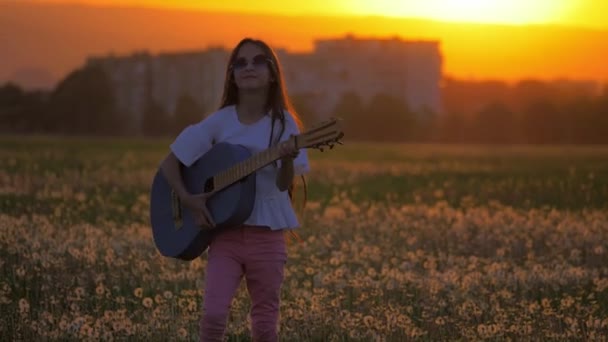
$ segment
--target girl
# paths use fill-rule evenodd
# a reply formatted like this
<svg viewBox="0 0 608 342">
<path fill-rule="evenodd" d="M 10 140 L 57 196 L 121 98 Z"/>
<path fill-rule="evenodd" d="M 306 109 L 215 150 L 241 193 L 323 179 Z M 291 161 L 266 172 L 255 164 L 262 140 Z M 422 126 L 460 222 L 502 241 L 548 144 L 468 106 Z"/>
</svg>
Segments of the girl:
<svg viewBox="0 0 608 342">
<path fill-rule="evenodd" d="M 301 175 L 310 171 L 306 150 L 299 151 L 287 138 L 300 132 L 301 121 L 290 105 L 276 54 L 263 41 L 246 38 L 239 42 L 230 55 L 220 109 L 196 124 L 186 127 L 170 146 L 171 151 L 161 165 L 164 175 L 175 190 L 184 205 L 191 209 L 198 223 L 204 226 L 214 227 L 214 222 L 206 207 L 206 194 L 190 194 L 184 186 L 179 170 L 182 164 L 188 167 L 210 149 L 213 143 L 224 142 L 244 145 L 254 153 L 264 150 L 270 146 L 278 144 L 282 157 L 279 161 L 256 172 L 256 197 L 252 214 L 242 226 L 218 231 L 214 236 L 209 248 L 202 317 L 200 324 L 200 341 L 219 341 L 223 339 L 231 302 L 243 276 L 252 302 L 250 314 L 252 323 L 252 337 L 254 341 L 277 341 L 280 293 L 287 256 L 283 231 L 297 228 L 299 224 L 290 200 L 289 191 L 295 175 Z"/>
</svg>

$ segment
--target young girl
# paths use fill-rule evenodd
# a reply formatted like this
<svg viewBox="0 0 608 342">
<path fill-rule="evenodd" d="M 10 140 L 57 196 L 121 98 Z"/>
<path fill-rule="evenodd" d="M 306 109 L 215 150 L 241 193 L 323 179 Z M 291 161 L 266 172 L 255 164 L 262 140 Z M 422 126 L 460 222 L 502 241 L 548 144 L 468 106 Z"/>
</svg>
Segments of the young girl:
<svg viewBox="0 0 608 342">
<path fill-rule="evenodd" d="M 211 148 L 213 143 L 224 142 L 244 145 L 255 154 L 277 144 L 283 157 L 274 164 L 269 165 L 256 173 L 256 194 L 253 212 L 242 226 L 216 231 L 209 247 L 200 335 L 201 341 L 219 341 L 223 339 L 231 302 L 244 275 L 251 300 L 252 337 L 254 341 L 277 341 L 280 293 L 287 256 L 283 230 L 298 228 L 299 224 L 290 200 L 288 190 L 295 176 L 309 172 L 309 165 L 306 150 L 299 151 L 288 140 L 291 135 L 300 134 L 301 121 L 289 102 L 277 57 L 268 45 L 262 41 L 246 38 L 235 47 L 229 59 L 221 108 L 196 124 L 186 127 L 170 146 L 171 151 L 163 162 L 161 167 L 165 176 L 177 193 L 184 205 L 191 209 L 198 224 L 210 227 L 215 226 L 213 220 L 205 205 L 206 195 L 189 193 L 185 188 L 179 172 L 181 165 L 190 166 Z"/>
</svg>

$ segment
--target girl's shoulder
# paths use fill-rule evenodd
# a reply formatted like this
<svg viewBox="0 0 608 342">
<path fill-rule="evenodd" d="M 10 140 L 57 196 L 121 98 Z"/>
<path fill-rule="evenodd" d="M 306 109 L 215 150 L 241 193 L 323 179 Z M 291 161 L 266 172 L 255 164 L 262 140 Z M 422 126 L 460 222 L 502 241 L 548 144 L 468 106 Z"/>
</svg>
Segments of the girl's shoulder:
<svg viewBox="0 0 608 342">
<path fill-rule="evenodd" d="M 208 136 L 217 139 L 217 135 L 225 131 L 230 129 L 233 124 L 231 121 L 230 109 L 228 106 L 217 110 L 206 115 L 200 120 L 185 127 L 180 134 L 182 136 Z"/>
<path fill-rule="evenodd" d="M 292 112 L 287 109 L 283 109 L 283 113 L 286 120 L 289 120 L 294 121 L 294 117 Z"/>
<path fill-rule="evenodd" d="M 208 114 L 202 121 L 212 121 L 210 122 L 226 121 L 230 120 L 232 118 L 231 115 L 234 110 L 233 106 L 226 106 Z"/>
<path fill-rule="evenodd" d="M 210 113 L 205 116 L 198 122 L 193 125 L 203 128 L 209 128 L 218 129 L 224 126 L 232 124 L 229 122 L 232 118 L 231 113 L 232 109 L 230 105 L 219 109 Z"/>
</svg>

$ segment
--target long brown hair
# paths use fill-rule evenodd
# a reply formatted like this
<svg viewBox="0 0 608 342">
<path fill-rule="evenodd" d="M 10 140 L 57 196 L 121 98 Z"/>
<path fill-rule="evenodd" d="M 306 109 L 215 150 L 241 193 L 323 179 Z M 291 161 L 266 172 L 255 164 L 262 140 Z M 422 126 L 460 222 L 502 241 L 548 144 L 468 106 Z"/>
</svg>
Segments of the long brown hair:
<svg viewBox="0 0 608 342">
<path fill-rule="evenodd" d="M 268 65 L 271 73 L 272 81 L 270 82 L 265 111 L 271 113 L 271 123 L 272 127 L 268 145 L 270 147 L 273 143 L 272 141 L 275 123 L 278 119 L 281 124 L 281 130 L 276 139 L 275 144 L 280 139 L 285 129 L 285 111 L 291 114 L 301 132 L 303 128 L 303 122 L 292 104 L 289 97 L 283 76 L 282 68 L 277 56 L 273 50 L 268 44 L 261 40 L 252 38 L 244 38 L 235 46 L 230 55 L 227 66 L 225 76 L 224 89 L 220 105 L 220 109 L 238 103 L 238 89 L 234 77 L 233 67 L 232 66 L 236 59 L 239 51 L 242 46 L 246 44 L 253 44 L 259 47 L 270 61 Z M 307 194 L 307 188 L 305 179 L 302 175 L 304 194 L 303 208 L 305 206 Z M 293 182 L 288 190 L 289 196 L 293 203 L 294 186 Z"/>
</svg>

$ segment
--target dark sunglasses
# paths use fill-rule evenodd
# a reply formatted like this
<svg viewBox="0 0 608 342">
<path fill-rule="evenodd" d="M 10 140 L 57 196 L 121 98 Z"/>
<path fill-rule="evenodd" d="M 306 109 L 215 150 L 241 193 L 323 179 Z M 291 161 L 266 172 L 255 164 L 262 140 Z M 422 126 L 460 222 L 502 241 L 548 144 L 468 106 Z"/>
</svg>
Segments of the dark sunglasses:
<svg viewBox="0 0 608 342">
<path fill-rule="evenodd" d="M 267 66 L 272 63 L 272 60 L 266 56 L 262 54 L 258 55 L 257 55 L 252 59 L 251 63 L 254 68 L 260 68 L 264 66 Z M 239 58 L 237 58 L 232 64 L 232 68 L 235 70 L 241 70 L 247 67 L 248 63 L 249 64 L 248 60 L 243 57 Z"/>
</svg>

